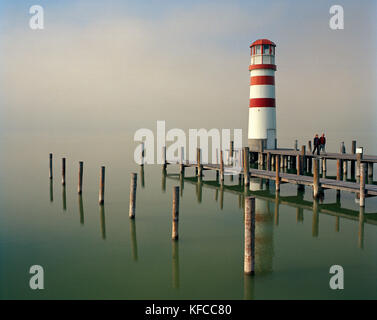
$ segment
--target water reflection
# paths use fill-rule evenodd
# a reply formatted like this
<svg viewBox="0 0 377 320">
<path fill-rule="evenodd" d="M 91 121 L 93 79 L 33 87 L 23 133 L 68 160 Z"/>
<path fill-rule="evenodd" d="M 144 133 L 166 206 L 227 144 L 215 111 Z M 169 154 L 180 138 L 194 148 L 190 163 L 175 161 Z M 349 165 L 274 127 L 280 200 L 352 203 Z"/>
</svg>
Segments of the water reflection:
<svg viewBox="0 0 377 320">
<path fill-rule="evenodd" d="M 135 219 L 130 219 L 130 234 L 131 238 L 132 254 L 133 260 L 136 261 L 138 260 L 138 251 L 137 246 L 136 229 L 136 224 Z"/>
<path fill-rule="evenodd" d="M 102 239 L 105 240 L 106 238 L 106 233 L 105 216 L 105 206 L 106 205 L 102 204 L 98 207 L 100 207 L 100 223 Z"/>
<path fill-rule="evenodd" d="M 244 274 L 244 300 L 254 300 L 255 294 L 255 277 L 252 275 Z"/>
<path fill-rule="evenodd" d="M 166 191 L 166 181 L 167 173 L 166 169 L 163 168 L 162 171 L 162 179 L 161 188 L 164 194 Z"/>
<path fill-rule="evenodd" d="M 313 210 L 312 223 L 312 236 L 314 237 L 318 237 L 319 227 L 319 222 L 318 205 L 318 200 L 316 199 L 313 200 L 313 204 L 312 208 Z"/>
<path fill-rule="evenodd" d="M 359 216 L 359 220 L 358 237 L 358 244 L 359 248 L 363 249 L 364 247 L 364 207 L 360 207 Z"/>
<path fill-rule="evenodd" d="M 49 179 L 50 181 L 49 192 L 50 198 L 50 202 L 53 202 L 53 179 Z"/>
<path fill-rule="evenodd" d="M 79 206 L 80 222 L 81 225 L 84 225 L 84 214 L 83 203 L 82 194 L 79 194 L 78 196 Z"/>
<path fill-rule="evenodd" d="M 144 165 L 141 165 L 140 167 L 140 171 L 141 187 L 144 188 L 145 188 L 145 184 L 144 169 Z"/>
<path fill-rule="evenodd" d="M 172 285 L 174 289 L 179 289 L 180 285 L 179 265 L 179 242 L 173 240 L 172 243 Z"/>
<path fill-rule="evenodd" d="M 66 187 L 64 184 L 62 187 L 62 201 L 63 209 L 65 212 L 67 208 L 66 203 Z"/>
</svg>

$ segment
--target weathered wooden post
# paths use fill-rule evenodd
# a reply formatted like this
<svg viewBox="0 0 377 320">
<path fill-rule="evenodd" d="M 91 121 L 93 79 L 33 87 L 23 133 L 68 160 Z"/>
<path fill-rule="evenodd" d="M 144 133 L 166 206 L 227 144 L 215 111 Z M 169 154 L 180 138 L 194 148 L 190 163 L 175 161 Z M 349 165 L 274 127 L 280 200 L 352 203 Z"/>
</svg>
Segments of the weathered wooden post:
<svg viewBox="0 0 377 320">
<path fill-rule="evenodd" d="M 327 171 L 327 164 L 326 159 L 324 156 L 322 159 L 322 171 L 325 172 Z"/>
<path fill-rule="evenodd" d="M 65 185 L 66 183 L 66 158 L 62 158 L 62 185 Z"/>
<path fill-rule="evenodd" d="M 165 172 L 167 168 L 166 150 L 166 146 L 163 146 L 162 149 L 163 164 L 162 167 Z"/>
<path fill-rule="evenodd" d="M 351 160 L 351 164 L 350 168 L 351 172 L 351 179 L 354 179 L 355 175 L 355 161 L 353 160 Z M 352 143 L 351 152 L 352 154 L 356 154 L 356 140 L 353 140 Z"/>
<path fill-rule="evenodd" d="M 53 155 L 51 152 L 49 155 L 49 178 L 52 179 L 53 177 Z"/>
<path fill-rule="evenodd" d="M 267 152 L 267 161 L 266 159 L 267 165 L 267 170 L 270 171 L 271 171 L 271 153 L 269 152 Z"/>
<path fill-rule="evenodd" d="M 294 143 L 294 150 L 297 151 L 298 149 L 298 140 L 295 140 Z"/>
<path fill-rule="evenodd" d="M 279 174 L 280 166 L 280 157 L 278 156 L 276 157 L 275 166 L 276 173 L 275 182 L 276 190 L 277 192 L 280 191 L 280 178 Z"/>
<path fill-rule="evenodd" d="M 365 192 L 366 174 L 366 164 L 364 163 L 360 163 L 360 207 L 364 207 L 365 205 Z"/>
<path fill-rule="evenodd" d="M 131 173 L 130 193 L 129 212 L 129 217 L 130 219 L 134 219 L 135 218 L 136 208 L 136 200 L 137 182 L 137 173 Z"/>
<path fill-rule="evenodd" d="M 308 148 L 311 154 L 312 150 L 312 142 L 310 139 L 308 142 Z"/>
<path fill-rule="evenodd" d="M 347 160 L 343 160 L 343 180 L 347 180 L 348 168 L 348 162 Z"/>
<path fill-rule="evenodd" d="M 173 187 L 173 200 L 172 219 L 172 240 L 178 240 L 178 228 L 179 208 L 179 188 L 180 187 L 177 186 Z"/>
<path fill-rule="evenodd" d="M 254 274 L 255 268 L 255 197 L 246 197 L 245 200 L 244 232 L 244 273 L 250 275 Z"/>
<path fill-rule="evenodd" d="M 230 164 L 234 163 L 233 162 L 234 146 L 234 141 L 230 141 L 230 145 L 229 158 Z"/>
<path fill-rule="evenodd" d="M 368 162 L 368 177 L 369 177 L 372 182 L 373 180 L 373 162 Z"/>
<path fill-rule="evenodd" d="M 220 177 L 221 185 L 224 181 L 224 167 L 223 156 L 223 152 L 221 149 L 220 154 Z"/>
<path fill-rule="evenodd" d="M 301 175 L 302 171 L 302 164 L 301 157 L 298 153 L 297 157 L 296 166 L 297 175 Z"/>
<path fill-rule="evenodd" d="M 313 178 L 313 196 L 315 199 L 318 198 L 319 193 L 320 189 L 319 176 L 319 161 L 316 157 L 316 159 L 314 159 L 314 163 Z"/>
<path fill-rule="evenodd" d="M 360 166 L 363 154 L 361 153 L 357 153 L 356 156 L 356 176 L 359 177 L 360 175 L 360 168 L 361 170 Z"/>
<path fill-rule="evenodd" d="M 203 167 L 201 163 L 201 149 L 199 148 L 197 148 L 197 160 L 198 176 L 201 177 L 202 177 L 203 173 L 202 174 L 203 168 Z"/>
<path fill-rule="evenodd" d="M 306 147 L 304 144 L 301 148 L 301 153 L 302 159 L 301 157 L 302 165 L 301 165 L 303 173 L 305 173 L 307 168 L 306 167 Z"/>
<path fill-rule="evenodd" d="M 78 194 L 82 194 L 82 190 L 83 174 L 83 161 L 80 161 L 79 164 L 79 172 L 78 176 L 79 174 L 78 183 Z"/>
<path fill-rule="evenodd" d="M 339 159 L 337 159 L 337 173 L 336 180 L 339 180 L 337 181 L 341 180 L 341 160 Z"/>
<path fill-rule="evenodd" d="M 249 170 L 250 160 L 249 155 L 250 157 L 249 149 L 250 148 L 246 147 L 244 149 L 244 183 L 247 187 L 250 183 L 250 181 Z"/>
<path fill-rule="evenodd" d="M 100 182 L 99 199 L 99 204 L 102 205 L 104 204 L 104 200 L 105 182 L 105 166 L 101 166 L 100 175 Z"/>
</svg>

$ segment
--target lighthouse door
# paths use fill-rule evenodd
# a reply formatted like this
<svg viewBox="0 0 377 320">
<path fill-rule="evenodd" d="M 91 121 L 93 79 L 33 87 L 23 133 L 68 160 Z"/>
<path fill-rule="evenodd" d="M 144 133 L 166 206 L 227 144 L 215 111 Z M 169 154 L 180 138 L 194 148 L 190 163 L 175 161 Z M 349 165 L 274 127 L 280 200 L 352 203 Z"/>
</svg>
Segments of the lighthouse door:
<svg viewBox="0 0 377 320">
<path fill-rule="evenodd" d="M 267 129 L 267 149 L 275 149 L 276 132 L 276 130 L 274 129 Z"/>
</svg>

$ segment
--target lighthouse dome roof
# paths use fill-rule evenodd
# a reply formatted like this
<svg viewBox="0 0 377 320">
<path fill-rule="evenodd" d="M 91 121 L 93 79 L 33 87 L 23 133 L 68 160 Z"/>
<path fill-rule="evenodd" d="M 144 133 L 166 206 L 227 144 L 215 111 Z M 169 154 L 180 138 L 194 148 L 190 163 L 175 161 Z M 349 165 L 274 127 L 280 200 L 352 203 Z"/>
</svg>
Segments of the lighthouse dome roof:
<svg viewBox="0 0 377 320">
<path fill-rule="evenodd" d="M 251 47 L 255 45 L 263 45 L 263 44 L 275 46 L 277 45 L 273 42 L 267 39 L 259 39 L 255 41 L 249 46 Z"/>
</svg>

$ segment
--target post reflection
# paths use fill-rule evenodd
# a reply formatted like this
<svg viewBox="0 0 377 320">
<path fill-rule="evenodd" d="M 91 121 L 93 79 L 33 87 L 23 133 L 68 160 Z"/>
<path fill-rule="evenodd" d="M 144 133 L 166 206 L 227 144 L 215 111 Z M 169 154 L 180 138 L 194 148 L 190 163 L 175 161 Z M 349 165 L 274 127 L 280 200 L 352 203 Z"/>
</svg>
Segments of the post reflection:
<svg viewBox="0 0 377 320">
<path fill-rule="evenodd" d="M 63 209 L 65 212 L 67 208 L 66 203 L 66 186 L 64 185 L 61 187 L 63 188 L 62 191 L 62 201 Z"/>
<path fill-rule="evenodd" d="M 317 199 L 313 199 L 313 204 L 312 209 L 313 207 L 312 225 L 312 236 L 314 237 L 318 237 L 319 227 L 319 222 L 318 205 L 318 201 Z"/>
<path fill-rule="evenodd" d="M 136 234 L 136 223 L 135 219 L 130 219 L 130 233 L 131 239 L 132 253 L 132 257 L 134 261 L 137 261 L 138 259 L 137 239 Z"/>
<path fill-rule="evenodd" d="M 100 207 L 100 223 L 102 239 L 105 240 L 106 238 L 106 233 L 105 216 L 105 208 L 104 204 L 102 204 L 98 207 Z"/>
<path fill-rule="evenodd" d="M 179 265 L 179 241 L 174 241 L 173 239 L 172 244 L 172 285 L 174 289 L 179 289 L 180 285 Z"/>
<path fill-rule="evenodd" d="M 244 300 L 254 300 L 255 294 L 255 278 L 253 275 L 245 274 L 244 275 Z"/>
<path fill-rule="evenodd" d="M 50 179 L 49 193 L 50 195 L 50 202 L 53 202 L 53 179 Z"/>
<path fill-rule="evenodd" d="M 180 196 L 183 197 L 184 181 L 184 172 L 180 173 Z"/>
<path fill-rule="evenodd" d="M 364 247 L 364 223 L 365 219 L 364 214 L 364 207 L 360 207 L 359 216 L 359 220 L 358 237 L 358 245 L 360 249 L 363 249 Z"/>
<path fill-rule="evenodd" d="M 202 201 L 202 190 L 203 188 L 202 179 L 199 175 L 197 178 L 196 191 L 198 203 L 201 203 Z"/>
<path fill-rule="evenodd" d="M 144 188 L 145 188 L 145 182 L 144 169 L 144 165 L 143 165 L 141 166 L 140 167 L 140 173 L 141 187 Z"/>
<path fill-rule="evenodd" d="M 78 195 L 79 207 L 80 223 L 82 225 L 84 225 L 84 214 L 83 203 L 82 194 L 80 194 Z"/>
<path fill-rule="evenodd" d="M 162 179 L 161 188 L 164 194 L 166 191 L 166 181 L 167 173 L 166 169 L 162 169 Z"/>
</svg>

